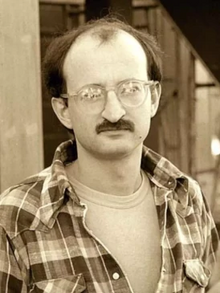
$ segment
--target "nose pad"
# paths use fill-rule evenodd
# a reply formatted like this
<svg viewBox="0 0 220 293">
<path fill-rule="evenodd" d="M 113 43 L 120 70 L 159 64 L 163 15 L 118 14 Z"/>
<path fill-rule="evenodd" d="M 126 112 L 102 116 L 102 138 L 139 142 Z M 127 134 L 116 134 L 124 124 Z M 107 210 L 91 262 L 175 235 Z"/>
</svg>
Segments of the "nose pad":
<svg viewBox="0 0 220 293">
<path fill-rule="evenodd" d="M 120 101 L 114 91 L 108 91 L 106 99 L 105 107 L 102 113 L 102 117 L 112 123 L 115 123 L 121 119 L 126 113 L 126 112 Z"/>
</svg>

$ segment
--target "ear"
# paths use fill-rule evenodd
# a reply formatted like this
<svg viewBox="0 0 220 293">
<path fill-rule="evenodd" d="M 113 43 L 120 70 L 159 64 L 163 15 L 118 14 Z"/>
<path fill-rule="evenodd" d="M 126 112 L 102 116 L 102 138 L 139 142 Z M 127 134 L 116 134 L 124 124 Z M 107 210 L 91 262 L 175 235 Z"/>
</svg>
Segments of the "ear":
<svg viewBox="0 0 220 293">
<path fill-rule="evenodd" d="M 69 109 L 65 102 L 62 98 L 57 98 L 53 97 L 51 100 L 52 107 L 56 115 L 60 121 L 66 128 L 70 129 L 74 128 L 72 126 L 72 123 L 70 117 Z"/>
<path fill-rule="evenodd" d="M 159 82 L 157 83 L 156 84 L 152 86 L 151 95 L 151 118 L 155 116 L 157 112 L 159 105 L 161 94 L 161 85 Z"/>
</svg>

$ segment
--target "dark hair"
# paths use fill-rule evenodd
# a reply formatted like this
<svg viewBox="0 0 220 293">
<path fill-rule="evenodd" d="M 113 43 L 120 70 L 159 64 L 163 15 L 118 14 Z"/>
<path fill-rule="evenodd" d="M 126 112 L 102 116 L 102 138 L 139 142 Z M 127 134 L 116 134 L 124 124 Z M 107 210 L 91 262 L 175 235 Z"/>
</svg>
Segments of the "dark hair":
<svg viewBox="0 0 220 293">
<path fill-rule="evenodd" d="M 63 74 L 63 66 L 66 55 L 72 45 L 79 36 L 90 31 L 93 35 L 98 37 L 103 42 L 105 42 L 112 38 L 119 30 L 123 30 L 131 35 L 140 43 L 144 50 L 148 61 L 148 78 L 161 82 L 162 77 L 160 61 L 161 52 L 153 36 L 138 30 L 116 18 L 111 16 L 108 16 L 97 20 L 93 20 L 54 39 L 47 48 L 43 64 L 43 68 L 44 82 L 51 97 L 60 97 L 60 93 L 65 93 L 66 89 L 66 83 Z"/>
</svg>

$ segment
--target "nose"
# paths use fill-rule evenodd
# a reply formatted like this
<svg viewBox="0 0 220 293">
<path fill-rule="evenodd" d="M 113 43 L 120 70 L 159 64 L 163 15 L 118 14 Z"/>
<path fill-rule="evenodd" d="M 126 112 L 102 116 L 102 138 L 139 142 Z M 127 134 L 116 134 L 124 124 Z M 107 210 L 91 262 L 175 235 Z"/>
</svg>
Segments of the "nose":
<svg viewBox="0 0 220 293">
<path fill-rule="evenodd" d="M 126 112 L 121 103 L 117 97 L 116 93 L 112 90 L 111 90 L 107 92 L 105 107 L 102 113 L 102 117 L 112 123 L 115 123 L 121 119 L 126 113 Z"/>
</svg>

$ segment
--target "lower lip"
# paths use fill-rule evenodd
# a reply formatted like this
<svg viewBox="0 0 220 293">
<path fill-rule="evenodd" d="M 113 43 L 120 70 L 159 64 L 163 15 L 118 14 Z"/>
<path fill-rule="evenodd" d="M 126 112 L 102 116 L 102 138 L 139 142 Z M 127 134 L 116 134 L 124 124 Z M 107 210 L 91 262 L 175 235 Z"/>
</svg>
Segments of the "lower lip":
<svg viewBox="0 0 220 293">
<path fill-rule="evenodd" d="M 112 135 L 119 135 L 125 133 L 123 132 L 128 132 L 128 130 L 124 129 L 120 130 L 107 130 L 99 132 L 102 133 Z"/>
<path fill-rule="evenodd" d="M 112 128 L 114 129 L 107 129 L 100 131 L 103 132 L 116 132 L 125 131 L 129 131 L 129 129 L 124 128 L 126 129 L 116 129 Z"/>
</svg>

